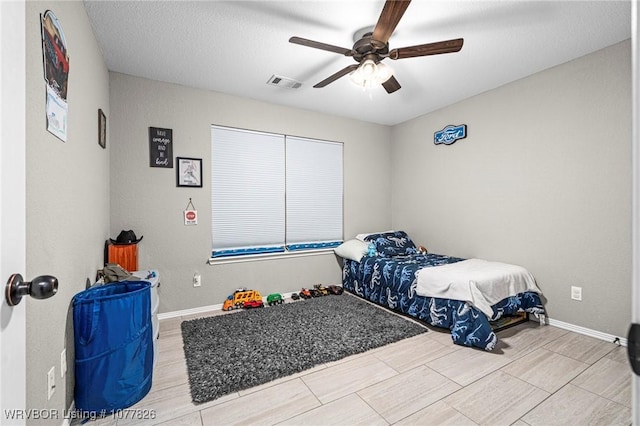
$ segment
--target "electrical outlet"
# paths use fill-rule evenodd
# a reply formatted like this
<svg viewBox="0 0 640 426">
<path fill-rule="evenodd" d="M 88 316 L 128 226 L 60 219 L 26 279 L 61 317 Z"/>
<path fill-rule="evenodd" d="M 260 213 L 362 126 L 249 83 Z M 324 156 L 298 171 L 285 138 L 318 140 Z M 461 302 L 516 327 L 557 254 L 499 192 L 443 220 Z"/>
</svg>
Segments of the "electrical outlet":
<svg viewBox="0 0 640 426">
<path fill-rule="evenodd" d="M 571 286 L 571 299 L 579 301 L 582 301 L 582 287 Z"/>
<path fill-rule="evenodd" d="M 67 371 L 66 351 L 66 348 L 62 350 L 60 357 L 60 370 L 61 378 L 64 378 Z"/>
<path fill-rule="evenodd" d="M 200 287 L 201 285 L 201 275 L 197 273 L 193 275 L 193 286 L 196 287 Z"/>
<path fill-rule="evenodd" d="M 47 399 L 50 400 L 55 391 L 55 366 L 54 366 L 48 371 L 47 376 Z"/>
</svg>

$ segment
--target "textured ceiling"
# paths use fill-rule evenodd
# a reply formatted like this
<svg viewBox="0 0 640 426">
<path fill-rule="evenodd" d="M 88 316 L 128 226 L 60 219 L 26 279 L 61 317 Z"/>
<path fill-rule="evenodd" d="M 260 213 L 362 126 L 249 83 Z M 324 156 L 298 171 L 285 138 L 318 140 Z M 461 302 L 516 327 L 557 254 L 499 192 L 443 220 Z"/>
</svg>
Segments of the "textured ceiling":
<svg viewBox="0 0 640 426">
<path fill-rule="evenodd" d="M 355 61 L 351 57 L 289 43 L 291 35 L 348 48 L 352 47 L 354 33 L 363 27 L 375 25 L 384 4 L 382 0 L 340 1 L 103 1 L 85 0 L 86 9 L 109 70 L 137 76 L 381 124 L 393 125 L 614 44 L 631 37 L 631 1 L 528 1 L 510 0 L 494 1 L 460 0 L 439 1 L 413 0 L 389 41 L 390 49 L 463 37 L 464 45 L 459 53 L 386 61 L 403 88 L 389 95 L 380 87 L 364 90 L 344 77 L 323 88 L 315 89 L 313 85 Z M 265 84 L 273 74 L 302 81 L 299 90 Z"/>
</svg>

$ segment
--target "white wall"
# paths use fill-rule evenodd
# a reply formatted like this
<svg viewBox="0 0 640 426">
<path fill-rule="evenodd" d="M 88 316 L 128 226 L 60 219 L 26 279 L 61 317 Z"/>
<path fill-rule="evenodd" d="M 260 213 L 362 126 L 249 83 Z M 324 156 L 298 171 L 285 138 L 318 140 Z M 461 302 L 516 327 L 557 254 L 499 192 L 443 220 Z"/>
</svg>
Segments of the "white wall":
<svg viewBox="0 0 640 426">
<path fill-rule="evenodd" d="M 139 245 L 139 269 L 156 268 L 161 272 L 160 313 L 223 303 L 224 299 L 238 287 L 255 288 L 263 293 L 299 291 L 301 287 L 309 287 L 316 283 L 341 283 L 341 266 L 334 254 L 291 259 L 265 260 L 238 264 L 209 266 L 204 264 L 211 254 L 210 128 L 212 124 L 344 142 L 344 238 L 352 238 L 356 233 L 388 228 L 391 223 L 390 128 L 221 94 L 114 73 L 110 73 L 111 129 L 111 233 L 114 238 L 122 229 L 132 229 L 144 238 Z M 176 170 L 149 167 L 148 127 L 169 128 L 173 130 L 173 156 L 203 158 L 204 188 L 176 188 Z M 185 226 L 182 215 L 190 197 L 198 211 L 198 226 Z M 192 287 L 192 276 L 197 272 L 202 275 L 202 287 Z"/>
<path fill-rule="evenodd" d="M 27 309 L 27 409 L 56 409 L 61 416 L 73 399 L 73 337 L 70 302 L 74 294 L 84 289 L 87 277 L 94 281 L 97 269 L 102 267 L 104 243 L 109 234 L 109 141 L 105 151 L 97 143 L 97 112 L 100 107 L 109 118 L 108 73 L 92 31 L 82 2 L 26 2 L 26 66 L 27 70 L 26 117 L 27 230 L 26 241 L 27 256 L 26 279 L 49 273 L 59 278 L 59 289 L 54 297 L 44 300 L 25 298 Z M 40 14 L 52 9 L 59 20 L 66 37 L 70 64 L 68 88 L 68 141 L 64 143 L 46 131 L 45 100 L 45 87 L 40 30 Z M 46 384 L 47 372 L 54 365 L 56 369 L 56 390 L 51 400 L 47 401 Z M 60 378 L 60 354 L 66 345 L 69 372 L 64 380 Z"/>
<path fill-rule="evenodd" d="M 533 273 L 546 297 L 549 315 L 557 320 L 624 337 L 630 321 L 631 267 L 631 61 L 630 41 L 626 41 L 397 126 L 393 130 L 392 171 L 392 227 L 406 229 L 416 240 L 434 252 L 521 264 Z M 449 146 L 433 144 L 433 134 L 448 124 L 468 124 L 468 137 Z M 570 286 L 583 287 L 583 302 L 570 300 Z"/>
</svg>

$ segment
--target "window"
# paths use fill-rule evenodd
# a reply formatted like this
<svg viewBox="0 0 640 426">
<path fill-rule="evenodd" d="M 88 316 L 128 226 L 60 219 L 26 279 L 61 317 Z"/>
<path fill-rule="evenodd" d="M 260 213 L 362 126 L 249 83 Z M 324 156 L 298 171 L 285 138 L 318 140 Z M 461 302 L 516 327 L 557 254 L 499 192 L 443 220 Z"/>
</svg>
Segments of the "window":
<svg viewBox="0 0 640 426">
<path fill-rule="evenodd" d="M 212 126 L 212 258 L 220 257 L 316 249 L 337 246 L 342 240 L 343 159 L 341 143 L 295 137 L 216 126 Z"/>
</svg>

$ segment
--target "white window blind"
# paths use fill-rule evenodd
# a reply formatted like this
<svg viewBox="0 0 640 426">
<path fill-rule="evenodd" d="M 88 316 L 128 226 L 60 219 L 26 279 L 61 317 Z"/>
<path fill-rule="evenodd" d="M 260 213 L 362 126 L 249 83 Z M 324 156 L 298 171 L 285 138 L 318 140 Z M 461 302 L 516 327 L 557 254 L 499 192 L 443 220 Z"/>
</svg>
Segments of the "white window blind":
<svg viewBox="0 0 640 426">
<path fill-rule="evenodd" d="M 342 144 L 333 142 L 305 139 L 287 136 L 286 144 L 286 241 L 289 246 L 305 243 L 329 242 L 342 240 L 343 182 L 343 167 Z"/>
<path fill-rule="evenodd" d="M 212 238 L 214 250 L 264 247 L 276 250 L 284 247 L 285 223 L 285 207 L 284 136 L 218 127 L 213 126 L 212 131 Z"/>
<path fill-rule="evenodd" d="M 212 256 L 217 257 L 280 251 L 312 249 L 337 245 L 342 241 L 343 205 L 343 169 L 342 144 L 338 143 L 221 127 L 212 126 Z"/>
</svg>

